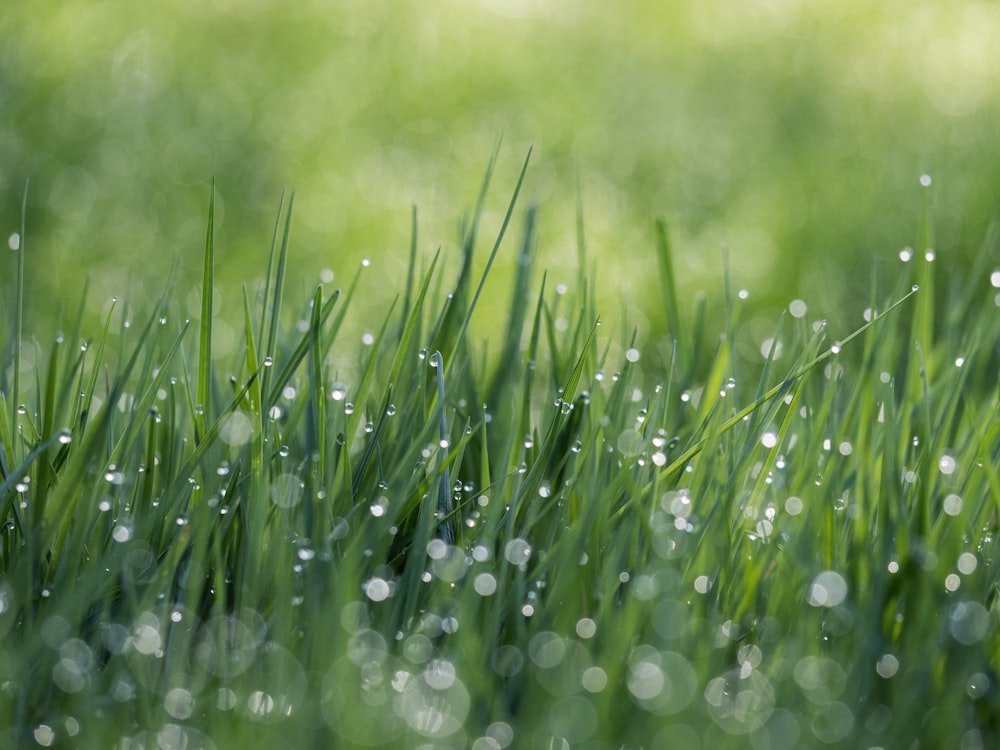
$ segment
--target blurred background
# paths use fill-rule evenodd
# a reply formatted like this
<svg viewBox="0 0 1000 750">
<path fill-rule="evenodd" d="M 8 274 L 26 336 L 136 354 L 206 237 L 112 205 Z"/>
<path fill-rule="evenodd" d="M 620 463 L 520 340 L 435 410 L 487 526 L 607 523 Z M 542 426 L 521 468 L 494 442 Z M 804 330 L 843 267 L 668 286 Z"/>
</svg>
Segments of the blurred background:
<svg viewBox="0 0 1000 750">
<path fill-rule="evenodd" d="M 681 294 L 720 300 L 725 254 L 735 288 L 746 288 L 762 307 L 778 309 L 799 297 L 823 317 L 845 308 L 859 322 L 874 269 L 890 283 L 898 274 L 900 248 L 917 243 L 924 210 L 932 217 L 938 263 L 966 264 L 983 251 L 1000 184 L 1000 58 L 993 47 L 1000 30 L 1000 3 L 923 0 L 723 1 L 468 0 L 337 2 L 333 0 L 176 0 L 162 5 L 111 0 L 5 1 L 0 12 L 0 226 L 6 246 L 15 244 L 24 181 L 30 179 L 26 243 L 28 326 L 76 306 L 85 275 L 91 275 L 93 307 L 114 294 L 153 298 L 174 265 L 185 285 L 199 280 L 211 179 L 218 181 L 218 292 L 233 321 L 239 318 L 239 283 L 263 277 L 282 188 L 296 188 L 289 300 L 299 301 L 322 278 L 346 285 L 365 256 L 372 261 L 362 303 L 374 311 L 404 286 L 412 206 L 418 206 L 421 257 L 442 246 L 449 273 L 459 265 L 459 222 L 472 211 L 487 163 L 502 135 L 495 179 L 486 204 L 479 261 L 484 262 L 529 145 L 535 148 L 520 206 L 539 204 L 539 266 L 550 270 L 550 283 L 576 282 L 576 204 L 582 197 L 589 257 L 600 271 L 600 297 L 611 320 L 630 304 L 630 322 L 645 332 L 660 326 L 653 221 L 662 216 L 671 225 Z M 519 211 L 486 304 L 506 305 L 522 215 Z M 13 268 L 12 253 L 5 251 L 3 274 Z"/>
</svg>

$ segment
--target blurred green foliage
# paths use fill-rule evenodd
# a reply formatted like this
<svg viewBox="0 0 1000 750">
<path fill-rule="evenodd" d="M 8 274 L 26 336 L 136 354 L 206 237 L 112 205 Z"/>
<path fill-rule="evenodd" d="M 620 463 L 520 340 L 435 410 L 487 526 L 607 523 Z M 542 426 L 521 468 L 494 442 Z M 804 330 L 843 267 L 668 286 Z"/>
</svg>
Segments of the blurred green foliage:
<svg viewBox="0 0 1000 750">
<path fill-rule="evenodd" d="M 1000 103 L 1000 58 L 991 51 L 1000 26 L 1000 6 L 990 2 L 903 1 L 635 2 L 479 0 L 272 3 L 267 0 L 184 0 L 158 5 L 86 0 L 46 4 L 9 0 L 0 11 L 0 184 L 4 237 L 15 231 L 24 179 L 31 178 L 27 235 L 29 315 L 47 316 L 65 299 L 72 310 L 83 274 L 91 273 L 97 297 L 149 289 L 176 264 L 183 280 L 198 277 L 210 180 L 218 179 L 219 290 L 235 298 L 239 282 L 261 276 L 282 186 L 296 187 L 293 283 L 308 289 L 328 267 L 340 284 L 366 255 L 386 284 L 370 286 L 372 305 L 398 292 L 409 246 L 411 204 L 420 209 L 419 249 L 428 254 L 441 245 L 457 266 L 459 221 L 471 209 L 487 161 L 501 135 L 503 143 L 483 233 L 495 231 L 525 150 L 536 145 L 525 198 L 539 203 L 542 262 L 560 282 L 575 279 L 577 192 L 582 196 L 588 247 L 600 269 L 610 314 L 655 289 L 654 217 L 667 218 L 677 250 L 679 284 L 686 290 L 718 293 L 726 249 L 734 283 L 779 306 L 800 295 L 824 308 L 866 299 L 871 269 L 895 263 L 901 246 L 916 243 L 925 207 L 933 220 L 937 257 L 960 263 L 981 251 L 997 198 L 1000 154 L 994 146 Z M 660 325 L 656 304 L 636 314 L 641 329 Z M 511 272 L 513 248 L 501 260 Z"/>
</svg>

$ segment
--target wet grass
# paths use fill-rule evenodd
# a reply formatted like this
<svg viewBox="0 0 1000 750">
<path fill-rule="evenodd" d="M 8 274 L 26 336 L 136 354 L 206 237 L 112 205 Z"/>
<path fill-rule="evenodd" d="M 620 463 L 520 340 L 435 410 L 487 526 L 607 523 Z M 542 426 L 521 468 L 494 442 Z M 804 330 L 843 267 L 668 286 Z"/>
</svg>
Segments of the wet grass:
<svg viewBox="0 0 1000 750">
<path fill-rule="evenodd" d="M 45 340 L 12 314 L 5 329 L 0 436 L 0 745 L 7 747 L 225 748 L 229 747 L 614 748 L 993 747 L 1000 741 L 997 513 L 1000 503 L 996 245 L 983 248 L 981 267 L 964 270 L 912 251 L 887 289 L 874 282 L 857 330 L 832 331 L 799 300 L 774 319 L 770 343 L 753 339 L 744 321 L 757 312 L 744 293 L 729 293 L 721 317 L 679 294 L 667 228 L 658 231 L 661 298 L 646 313 L 663 316 L 669 336 L 639 345 L 632 329 L 601 324 L 580 221 L 580 269 L 573 283 L 553 285 L 537 268 L 534 211 L 512 240 L 518 180 L 498 238 L 478 237 L 480 205 L 463 230 L 460 271 L 414 252 L 396 302 L 377 320 L 352 320 L 352 301 L 365 292 L 367 261 L 343 290 L 285 294 L 293 200 L 282 200 L 263 284 L 244 288 L 242 309 L 203 292 L 198 322 L 180 316 L 179 290 L 166 285 L 160 300 L 121 299 L 110 305 L 102 330 L 80 331 L 81 314 L 62 319 L 63 333 Z M 494 257 L 506 251 L 521 257 L 502 336 L 489 351 L 476 335 L 475 310 Z M 23 221 L 15 268 L 3 290 L 21 311 L 26 242 Z M 242 332 L 235 351 L 221 355 L 212 338 L 219 320 Z M 214 279 L 213 215 L 209 209 L 203 289 Z M 481 275 L 473 254 L 482 243 L 493 247 Z"/>
</svg>

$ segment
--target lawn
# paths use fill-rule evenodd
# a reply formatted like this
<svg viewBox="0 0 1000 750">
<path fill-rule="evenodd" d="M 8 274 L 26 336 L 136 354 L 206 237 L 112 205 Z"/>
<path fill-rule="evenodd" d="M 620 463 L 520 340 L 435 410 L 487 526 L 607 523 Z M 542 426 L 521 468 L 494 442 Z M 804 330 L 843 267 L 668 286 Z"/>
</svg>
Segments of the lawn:
<svg viewBox="0 0 1000 750">
<path fill-rule="evenodd" d="M 597 3 L 368 4 L 362 11 L 316 0 L 274 10 L 265 2 L 181 2 L 159 9 L 70 1 L 48 10 L 17 0 L 0 11 L 0 22 L 21 30 L 0 43 L 0 207 L 6 244 L 0 287 L 0 747 L 159 748 L 628 748 L 989 748 L 1000 745 L 1000 413 L 1000 260 L 994 200 L 1000 163 L 990 143 L 998 111 L 996 57 L 985 52 L 1000 19 L 987 4 L 885 3 L 630 4 L 613 16 Z"/>
<path fill-rule="evenodd" d="M 741 291 L 727 297 L 730 316 L 721 330 L 685 309 L 674 283 L 673 252 L 663 226 L 658 249 L 668 365 L 628 329 L 604 332 L 587 275 L 555 288 L 535 271 L 533 213 L 526 214 L 521 240 L 506 236 L 521 180 L 496 240 L 478 237 L 475 213 L 464 235 L 465 261 L 457 274 L 416 255 L 394 303 L 357 338 L 342 333 L 369 281 L 362 262 L 348 286 L 298 298 L 284 293 L 292 201 L 282 208 L 263 279 L 243 288 L 243 304 L 222 310 L 204 293 L 198 321 L 182 317 L 175 286 L 147 306 L 114 300 L 102 328 L 86 332 L 75 314 L 55 338 L 36 338 L 13 316 L 0 424 L 5 526 L 0 553 L 0 682 L 4 744 L 78 747 L 270 747 L 279 744 L 352 747 L 890 747 L 919 740 L 933 746 L 990 747 L 997 739 L 996 517 L 1000 493 L 997 383 L 998 273 L 985 262 L 969 276 L 945 268 L 928 253 L 903 258 L 889 290 L 875 288 L 858 330 L 837 332 L 795 299 L 764 341 L 745 341 L 733 333 L 754 307 Z M 490 279 L 473 275 L 471 257 L 480 243 L 490 247 L 486 267 L 512 243 L 521 260 L 498 351 L 486 352 L 470 323 Z M 213 323 L 224 319 L 241 334 L 233 355 L 214 356 Z M 209 209 L 202 289 L 213 286 L 214 200 Z M 20 289 L 26 252 L 19 252 L 14 287 Z"/>
</svg>

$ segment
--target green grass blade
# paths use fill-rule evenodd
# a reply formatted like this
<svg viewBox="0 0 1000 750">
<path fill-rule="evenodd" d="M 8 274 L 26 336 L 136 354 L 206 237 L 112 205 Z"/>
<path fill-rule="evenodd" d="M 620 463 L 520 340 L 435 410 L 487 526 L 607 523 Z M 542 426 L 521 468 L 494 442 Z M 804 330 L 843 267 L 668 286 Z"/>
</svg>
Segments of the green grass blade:
<svg viewBox="0 0 1000 750">
<path fill-rule="evenodd" d="M 203 435 L 206 429 L 206 425 L 212 418 L 211 398 L 212 378 L 212 339 L 215 255 L 214 242 L 215 228 L 214 224 L 216 188 L 214 178 L 211 189 L 203 268 L 201 310 L 197 388 L 195 410 L 199 436 Z"/>
</svg>

